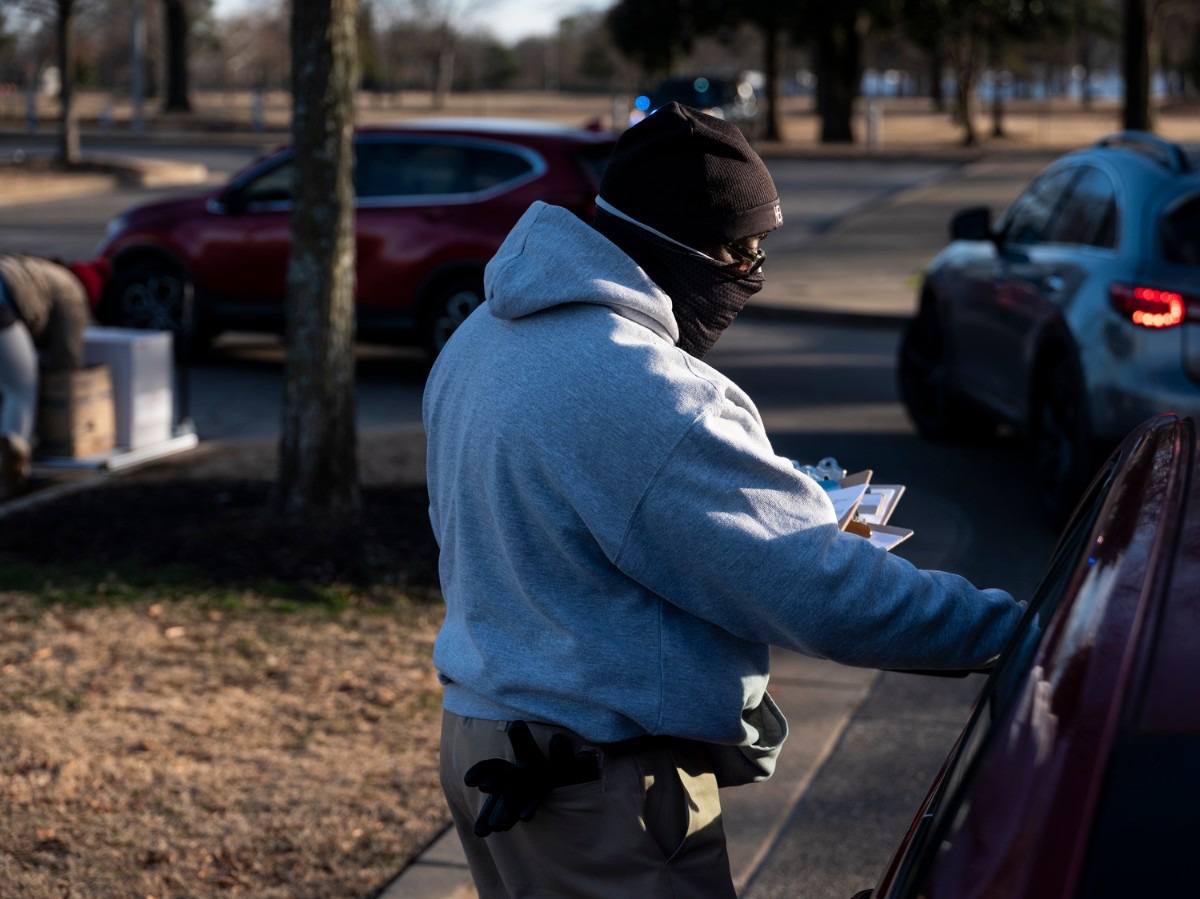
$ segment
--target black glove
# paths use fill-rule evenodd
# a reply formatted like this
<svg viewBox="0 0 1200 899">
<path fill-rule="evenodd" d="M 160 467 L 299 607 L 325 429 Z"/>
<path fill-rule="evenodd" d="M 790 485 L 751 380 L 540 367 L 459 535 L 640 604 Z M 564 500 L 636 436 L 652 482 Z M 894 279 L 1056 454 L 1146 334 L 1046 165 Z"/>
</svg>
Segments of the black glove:
<svg viewBox="0 0 1200 899">
<path fill-rule="evenodd" d="M 507 733 L 514 752 L 515 762 L 500 758 L 488 759 L 475 764 L 465 773 L 464 782 L 468 787 L 476 787 L 488 795 L 474 826 L 475 836 L 486 837 L 491 833 L 510 830 L 518 821 L 531 821 L 539 804 L 548 793 L 557 787 L 593 781 L 599 779 L 599 755 L 597 751 L 573 752 L 568 738 L 560 733 L 553 736 L 549 744 L 550 758 L 545 757 L 536 744 L 525 721 L 515 721 L 509 727 Z"/>
</svg>

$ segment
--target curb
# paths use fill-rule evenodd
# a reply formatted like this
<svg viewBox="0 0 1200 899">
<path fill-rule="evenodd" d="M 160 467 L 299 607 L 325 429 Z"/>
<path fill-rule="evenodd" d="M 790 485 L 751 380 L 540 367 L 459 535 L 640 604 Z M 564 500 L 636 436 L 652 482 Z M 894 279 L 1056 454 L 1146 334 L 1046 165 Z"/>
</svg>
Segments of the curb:
<svg viewBox="0 0 1200 899">
<path fill-rule="evenodd" d="M 48 486 L 9 500 L 0 501 L 0 519 L 55 501 L 59 499 L 100 485 L 104 478 L 102 472 L 87 472 L 72 479 Z"/>
<path fill-rule="evenodd" d="M 66 199 L 110 192 L 117 188 L 119 179 L 112 173 L 74 174 L 66 176 L 56 174 L 26 173 L 13 178 L 4 178 L 4 190 L 0 197 L 0 207 L 4 207 Z"/>
<path fill-rule="evenodd" d="M 81 160 L 82 164 L 99 166 L 111 170 L 121 183 L 149 189 L 153 188 L 206 183 L 209 177 L 208 167 L 199 163 L 179 163 L 150 158 L 108 154 L 85 154 Z"/>
<path fill-rule="evenodd" d="M 777 321 L 831 325 L 869 329 L 900 329 L 911 319 L 911 315 L 904 313 L 863 312 L 841 311 L 813 308 L 748 304 L 738 316 L 743 319 L 765 321 Z"/>
<path fill-rule="evenodd" d="M 99 154 L 84 154 L 75 169 L 26 169 L 17 164 L 12 166 L 0 165 L 0 175 L 9 175 L 3 178 L 4 190 L 0 197 L 0 207 L 35 203 L 107 193 L 124 186 L 149 189 L 206 184 L 210 178 L 208 167 L 197 163 L 178 163 L 157 159 L 121 155 Z"/>
</svg>

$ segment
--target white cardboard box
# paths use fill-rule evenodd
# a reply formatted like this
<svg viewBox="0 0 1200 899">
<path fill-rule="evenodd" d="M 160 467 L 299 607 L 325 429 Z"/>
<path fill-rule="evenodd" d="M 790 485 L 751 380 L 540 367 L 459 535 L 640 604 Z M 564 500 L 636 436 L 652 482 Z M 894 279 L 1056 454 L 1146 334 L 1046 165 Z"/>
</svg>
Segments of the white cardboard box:
<svg viewBox="0 0 1200 899">
<path fill-rule="evenodd" d="M 173 411 L 173 345 L 171 332 L 99 327 L 88 327 L 85 331 L 85 363 L 89 365 L 108 364 L 112 375 L 116 446 L 137 449 L 170 440 L 172 436 Z"/>
</svg>

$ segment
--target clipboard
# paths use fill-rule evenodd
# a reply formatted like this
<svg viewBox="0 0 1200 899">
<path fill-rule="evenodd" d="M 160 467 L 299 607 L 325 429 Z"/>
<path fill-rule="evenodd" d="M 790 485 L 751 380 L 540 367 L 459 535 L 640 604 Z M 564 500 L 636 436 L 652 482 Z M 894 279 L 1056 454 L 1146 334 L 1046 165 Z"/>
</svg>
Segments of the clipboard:
<svg viewBox="0 0 1200 899">
<path fill-rule="evenodd" d="M 911 537 L 914 533 L 913 529 L 891 526 L 889 522 L 894 511 L 905 491 L 905 485 L 891 484 L 872 485 L 873 470 L 867 469 L 848 475 L 838 482 L 838 487 L 827 492 L 833 502 L 840 530 L 863 537 L 874 545 L 889 551 Z"/>
</svg>

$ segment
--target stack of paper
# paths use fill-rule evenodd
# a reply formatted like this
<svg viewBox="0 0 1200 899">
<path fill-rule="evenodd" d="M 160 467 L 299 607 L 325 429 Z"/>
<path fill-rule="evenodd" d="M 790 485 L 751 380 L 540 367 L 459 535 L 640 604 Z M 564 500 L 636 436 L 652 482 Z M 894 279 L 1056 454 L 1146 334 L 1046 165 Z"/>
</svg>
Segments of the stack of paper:
<svg viewBox="0 0 1200 899">
<path fill-rule="evenodd" d="M 886 484 L 872 485 L 870 481 L 873 474 L 872 470 L 864 470 L 847 476 L 836 482 L 837 486 L 827 490 L 827 494 L 833 503 L 839 526 L 843 530 L 863 536 L 875 545 L 890 550 L 914 534 L 911 529 L 891 526 L 889 520 L 905 489 L 903 485 Z"/>
</svg>

